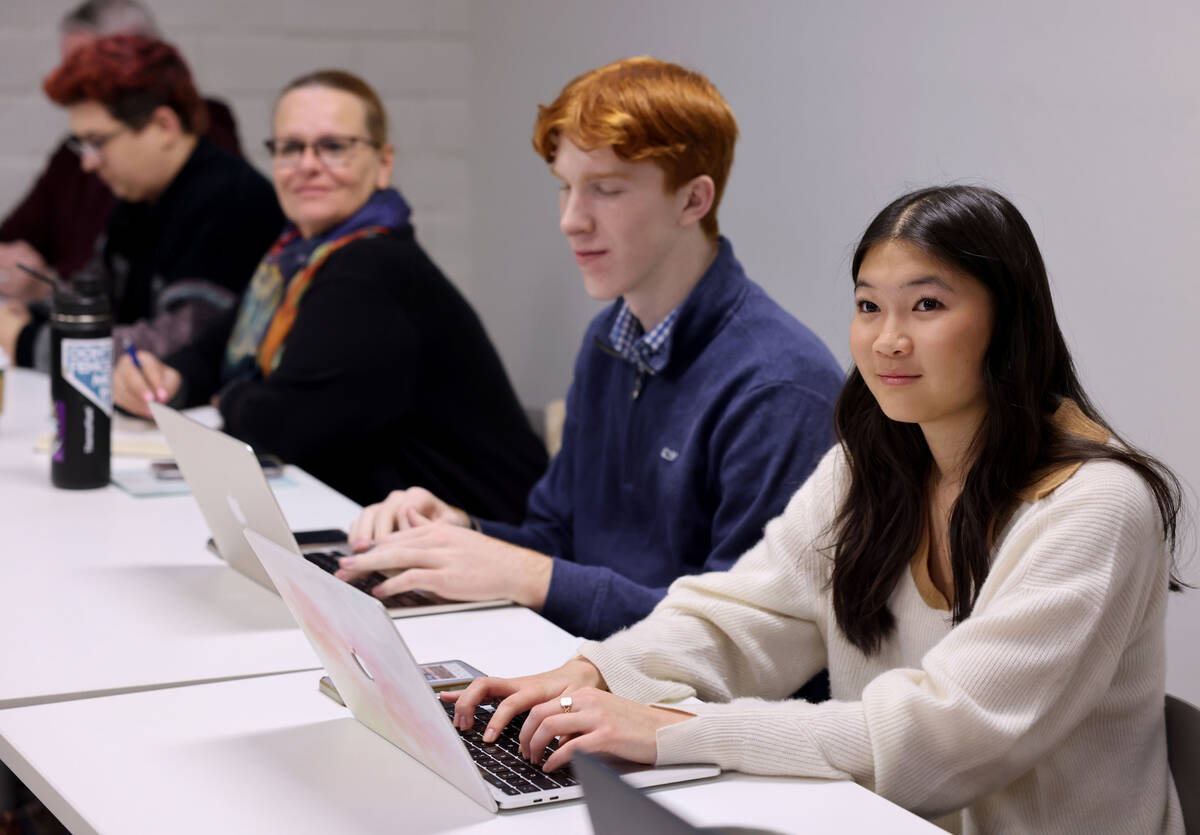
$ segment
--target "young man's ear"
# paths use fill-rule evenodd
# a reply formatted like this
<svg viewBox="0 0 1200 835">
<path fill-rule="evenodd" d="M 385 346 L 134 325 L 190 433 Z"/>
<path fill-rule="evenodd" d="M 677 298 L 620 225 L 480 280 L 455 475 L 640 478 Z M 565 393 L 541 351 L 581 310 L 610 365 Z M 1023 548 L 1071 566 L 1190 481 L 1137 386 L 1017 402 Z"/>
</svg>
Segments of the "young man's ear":
<svg viewBox="0 0 1200 835">
<path fill-rule="evenodd" d="M 715 195 L 715 186 L 711 177 L 705 174 L 697 176 L 681 187 L 680 191 L 685 200 L 679 220 L 680 226 L 689 226 L 699 222 L 711 211 Z"/>
<path fill-rule="evenodd" d="M 167 143 L 172 143 L 187 133 L 177 113 L 169 107 L 162 105 L 154 110 L 146 127 L 156 128 Z"/>
</svg>

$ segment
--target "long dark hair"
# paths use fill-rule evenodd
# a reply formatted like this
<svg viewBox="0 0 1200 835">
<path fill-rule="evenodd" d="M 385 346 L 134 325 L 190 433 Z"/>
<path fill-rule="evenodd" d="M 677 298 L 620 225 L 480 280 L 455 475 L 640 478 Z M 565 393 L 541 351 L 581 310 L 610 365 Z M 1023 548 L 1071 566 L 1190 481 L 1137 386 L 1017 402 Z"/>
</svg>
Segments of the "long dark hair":
<svg viewBox="0 0 1200 835">
<path fill-rule="evenodd" d="M 854 254 L 851 273 L 856 280 L 864 258 L 875 245 L 896 239 L 909 242 L 930 256 L 981 281 L 990 294 L 995 324 L 983 368 L 987 413 L 973 441 L 974 460 L 951 514 L 948 536 L 954 595 L 952 615 L 955 624 L 967 619 L 988 573 L 992 541 L 1019 503 L 1018 495 L 1042 467 L 1101 458 L 1125 463 L 1147 482 L 1157 504 L 1165 540 L 1173 552 L 1182 497 L 1178 479 L 1161 463 L 1122 440 L 1108 427 L 1083 389 L 1055 316 L 1047 274 L 1038 246 L 1026 221 L 1008 200 L 991 189 L 958 185 L 917 190 L 892 201 L 868 226 Z M 893 422 L 883 413 L 858 370 L 853 369 L 835 407 L 835 426 L 850 465 L 850 486 L 832 525 L 834 560 L 831 583 L 838 626 L 858 649 L 873 654 L 896 624 L 887 601 L 920 543 L 926 523 L 927 482 L 933 459 L 918 424 Z M 1108 446 L 1060 431 L 1048 418 L 1066 398 L 1074 401 L 1086 416 L 1108 430 L 1117 443 Z M 1171 586 L 1176 590 L 1180 583 L 1172 565 Z"/>
</svg>

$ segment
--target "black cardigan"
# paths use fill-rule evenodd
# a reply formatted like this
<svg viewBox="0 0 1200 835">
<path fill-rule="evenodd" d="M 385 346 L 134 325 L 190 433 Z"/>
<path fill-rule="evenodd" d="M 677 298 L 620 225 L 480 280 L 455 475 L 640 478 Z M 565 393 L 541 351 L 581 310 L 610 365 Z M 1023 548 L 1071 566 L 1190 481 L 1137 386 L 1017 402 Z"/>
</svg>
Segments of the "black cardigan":
<svg viewBox="0 0 1200 835">
<path fill-rule="evenodd" d="M 119 326 L 157 315 L 160 294 L 177 281 L 202 280 L 230 291 L 229 297 L 236 300 L 247 285 L 261 256 L 281 232 L 285 222 L 270 182 L 249 163 L 201 137 L 192 154 L 160 197 L 153 202 L 119 202 L 109 218 L 103 252 L 105 271 L 113 283 L 114 320 Z"/>
<path fill-rule="evenodd" d="M 162 195 L 152 202 L 118 202 L 108 218 L 103 247 L 85 269 L 99 271 L 108 281 L 115 325 L 128 325 L 160 314 L 161 295 L 177 282 L 204 282 L 219 291 L 209 302 L 219 311 L 221 305 L 237 299 L 248 283 L 260 258 L 286 224 L 270 182 L 245 160 L 201 136 L 193 152 Z M 33 321 L 22 330 L 17 343 L 17 364 L 29 368 L 39 360 L 36 347 L 46 318 L 43 307 L 37 306 Z M 189 298 L 206 296 L 195 289 Z"/>
<path fill-rule="evenodd" d="M 418 485 L 474 515 L 518 521 L 523 517 L 527 492 L 548 463 L 544 448 L 531 429 L 496 352 L 475 312 L 418 245 L 409 226 L 392 234 L 355 241 L 329 256 L 304 296 L 278 366 L 269 378 L 235 382 L 220 392 L 220 409 L 229 433 L 301 467 L 361 504 L 379 501 L 391 490 Z M 184 377 L 187 404 L 205 403 L 218 388 L 224 351 L 237 312 L 200 340 L 166 359 Z"/>
</svg>

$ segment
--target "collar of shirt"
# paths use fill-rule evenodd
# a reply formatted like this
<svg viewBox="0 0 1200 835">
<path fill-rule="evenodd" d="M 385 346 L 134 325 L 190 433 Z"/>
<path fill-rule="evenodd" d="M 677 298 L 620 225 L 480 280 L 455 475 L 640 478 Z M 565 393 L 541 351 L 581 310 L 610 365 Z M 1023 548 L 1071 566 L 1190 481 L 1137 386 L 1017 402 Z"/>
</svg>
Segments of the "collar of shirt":
<svg viewBox="0 0 1200 835">
<path fill-rule="evenodd" d="M 660 372 L 669 363 L 672 329 L 677 317 L 678 307 L 674 309 L 657 325 L 650 332 L 645 332 L 641 323 L 633 314 L 627 303 L 622 301 L 609 334 L 611 345 L 625 360 L 638 367 L 641 371 L 652 374 Z"/>
</svg>

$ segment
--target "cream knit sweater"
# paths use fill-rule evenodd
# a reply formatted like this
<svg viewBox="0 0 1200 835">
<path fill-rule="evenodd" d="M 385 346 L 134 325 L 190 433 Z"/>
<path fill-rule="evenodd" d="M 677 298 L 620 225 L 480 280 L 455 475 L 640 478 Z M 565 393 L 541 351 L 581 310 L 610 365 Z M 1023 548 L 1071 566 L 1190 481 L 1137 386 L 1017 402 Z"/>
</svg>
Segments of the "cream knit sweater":
<svg viewBox="0 0 1200 835">
<path fill-rule="evenodd" d="M 836 446 L 755 546 L 730 571 L 680 578 L 649 618 L 603 642 L 585 642 L 580 653 L 597 665 L 612 692 L 648 704 L 696 696 L 707 704 L 686 707 L 696 718 L 662 728 L 657 735 L 658 763 L 707 762 L 746 772 L 851 779 L 954 832 L 1183 833 L 1180 808 L 1167 762 L 1164 719 L 1164 635 L 1168 566 L 1156 505 L 1145 483 L 1123 464 L 1089 461 L 1049 495 L 1021 505 L 997 540 L 990 572 L 969 619 L 952 629 L 947 611 L 931 607 L 911 573 L 905 572 L 890 600 L 897 626 L 878 654 L 866 656 L 846 640 L 836 625 L 828 584 L 829 556 L 819 549 L 848 479 L 843 451 Z M 822 667 L 829 667 L 833 700 L 818 705 L 784 700 Z"/>
</svg>

